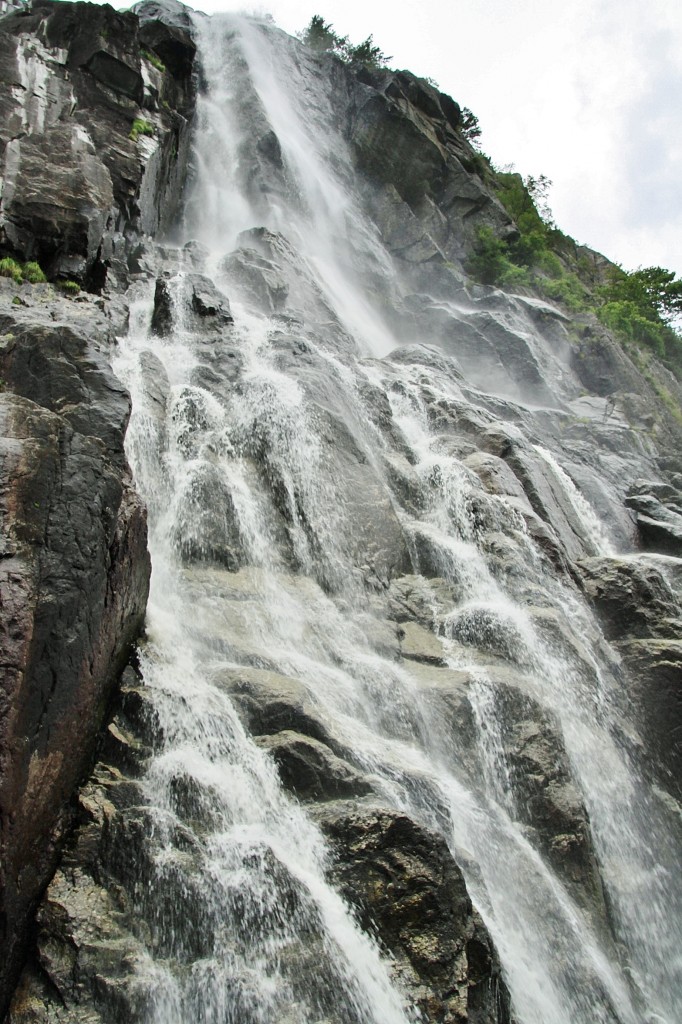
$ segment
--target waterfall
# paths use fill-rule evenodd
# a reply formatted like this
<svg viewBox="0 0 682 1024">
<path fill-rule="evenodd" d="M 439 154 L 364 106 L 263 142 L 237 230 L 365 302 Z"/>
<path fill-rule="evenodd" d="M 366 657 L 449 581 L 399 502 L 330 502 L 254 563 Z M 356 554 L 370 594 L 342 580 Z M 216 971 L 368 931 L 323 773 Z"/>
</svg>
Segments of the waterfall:
<svg viewBox="0 0 682 1024">
<path fill-rule="evenodd" d="M 330 851 L 316 815 L 283 789 L 267 745 L 251 737 L 238 712 L 263 691 L 297 703 L 336 754 L 370 783 L 374 800 L 410 816 L 445 839 L 496 945 L 518 1024 L 674 1024 L 682 979 L 682 892 L 667 803 L 642 779 L 617 683 L 596 623 L 570 579 L 556 576 L 517 506 L 503 494 L 488 493 L 434 416 L 435 401 L 487 429 L 496 417 L 463 381 L 455 366 L 422 346 L 400 347 L 430 339 L 397 334 L 387 307 L 404 302 L 391 260 L 356 191 L 353 161 L 333 112 L 332 84 L 312 55 L 268 23 L 227 14 L 196 22 L 206 89 L 199 102 L 194 175 L 177 250 L 165 249 L 167 284 L 175 303 L 174 330 L 163 338 L 150 333 L 152 291 L 141 285 L 128 334 L 120 343 L 114 368 L 134 398 L 127 447 L 137 486 L 148 504 L 153 570 L 147 632 L 140 665 L 158 741 L 143 781 L 150 840 L 144 864 L 134 865 L 136 906 L 148 952 L 135 980 L 150 1024 L 254 1022 L 397 1024 L 421 1019 L 385 954 L 329 879 Z M 530 809 L 541 797 L 522 780 L 523 760 L 545 757 L 556 767 L 551 798 L 584 828 L 573 875 L 562 871 L 561 827 L 548 839 Z M 197 260 L 230 303 L 235 325 L 210 339 L 182 311 Z M 590 553 L 611 551 L 595 513 L 549 451 L 537 449 L 580 519 Z M 401 578 L 422 594 L 425 619 L 398 627 L 390 603 L 408 599 Z M 468 730 L 457 727 L 466 708 Z"/>
</svg>

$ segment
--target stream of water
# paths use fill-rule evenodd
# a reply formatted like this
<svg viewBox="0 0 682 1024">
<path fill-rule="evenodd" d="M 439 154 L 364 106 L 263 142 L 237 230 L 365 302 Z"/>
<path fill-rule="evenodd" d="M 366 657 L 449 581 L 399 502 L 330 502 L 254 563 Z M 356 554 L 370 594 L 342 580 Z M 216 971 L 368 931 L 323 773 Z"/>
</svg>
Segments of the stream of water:
<svg viewBox="0 0 682 1024">
<path fill-rule="evenodd" d="M 295 692 L 336 743 L 371 780 L 379 799 L 441 833 L 450 846 L 499 952 L 518 1024 L 674 1024 L 679 1017 L 682 947 L 680 881 L 665 806 L 641 780 L 626 741 L 612 675 L 592 640 L 598 629 L 575 589 L 550 574 L 518 511 L 505 498 L 486 494 L 462 458 L 432 426 L 424 364 L 383 359 L 398 343 L 384 320 L 382 299 L 392 291 L 391 263 L 355 192 L 352 160 L 333 118 L 329 82 L 297 44 L 268 24 L 228 15 L 198 21 L 199 48 L 208 89 L 200 98 L 194 176 L 182 232 L 207 247 L 206 270 L 230 299 L 235 322 L 230 340 L 241 367 L 234 388 L 207 384 L 222 369 L 221 354 L 179 314 L 171 337 L 150 337 L 151 291 L 141 292 L 114 367 L 134 396 L 127 448 L 137 486 L 148 504 L 153 575 L 142 669 L 164 740 L 143 781 L 157 836 L 153 875 L 140 901 L 155 938 L 139 983 L 150 995 L 150 1024 L 273 1024 L 395 1024 L 418 1020 L 383 954 L 327 880 L 328 853 L 320 831 L 307 811 L 281 788 L 273 761 L 245 731 L 230 695 L 235 679 Z M 436 672 L 381 651 L 373 629 L 388 618 L 384 586 L 368 594 L 367 573 L 358 562 L 354 484 L 346 488 L 332 447 L 339 439 L 351 448 L 399 532 L 413 571 L 442 581 L 432 620 L 444 660 Z M 565 877 L 524 817 L 507 735 L 514 716 L 544 724 L 570 768 L 576 805 L 585 806 L 606 897 L 601 918 Z M 225 256 L 263 227 L 287 259 L 291 317 L 256 308 Z M 611 551 L 597 517 L 548 451 L 537 456 L 549 464 L 599 551 Z M 457 735 L 443 681 L 465 678 L 474 736 Z M 258 187 L 255 137 L 272 131 L 280 148 L 273 179 Z M 148 350 L 160 361 L 169 386 L 163 415 L 153 406 L 143 368 Z M 180 292 L 192 269 L 181 248 L 168 282 Z M 227 568 L 208 557 L 217 533 L 237 555 Z M 492 540 L 521 570 L 496 572 Z M 302 361 L 283 358 L 296 331 L 305 341 Z M 455 376 L 441 384 L 452 403 L 465 402 Z M 393 459 L 409 478 L 409 488 L 396 486 L 387 469 Z"/>
</svg>

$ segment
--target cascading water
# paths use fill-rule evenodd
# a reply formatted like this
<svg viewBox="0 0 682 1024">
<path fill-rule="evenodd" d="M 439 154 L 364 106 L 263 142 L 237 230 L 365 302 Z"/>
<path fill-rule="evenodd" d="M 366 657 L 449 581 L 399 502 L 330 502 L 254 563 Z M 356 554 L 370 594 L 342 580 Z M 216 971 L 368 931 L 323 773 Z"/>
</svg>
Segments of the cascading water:
<svg viewBox="0 0 682 1024">
<path fill-rule="evenodd" d="M 182 292 L 193 271 L 186 250 L 178 250 L 167 284 L 177 297 L 173 333 L 161 339 L 149 336 L 150 294 L 141 299 L 114 366 L 134 397 L 128 447 L 138 487 L 148 502 L 153 573 L 146 644 L 140 658 L 159 748 L 144 779 L 151 840 L 135 897 L 148 955 L 136 980 L 149 1022 L 317 1022 L 387 1024 L 417 1020 L 385 957 L 326 878 L 329 856 L 317 825 L 280 787 L 273 761 L 244 730 L 233 697 L 266 689 L 296 698 L 331 744 L 370 779 L 375 798 L 440 832 L 450 846 L 500 954 L 518 1024 L 674 1024 L 680 989 L 680 887 L 666 806 L 638 777 L 598 629 L 574 588 L 552 575 L 514 503 L 484 492 L 461 452 L 434 428 L 432 394 L 493 425 L 494 417 L 432 353 L 416 349 L 400 360 L 381 359 L 396 346 L 381 310 L 395 289 L 390 261 L 353 191 L 353 164 L 331 114 L 330 86 L 305 51 L 270 25 L 227 15 L 197 26 L 207 90 L 200 100 L 195 176 L 183 226 L 187 238 L 204 243 L 205 269 L 232 300 L 231 341 L 206 339 L 182 313 Z M 586 826 L 573 878 L 561 877 L 561 834 L 542 837 L 512 749 L 521 735 L 526 757 L 540 734 L 564 767 L 551 784 Z M 378 640 L 399 573 L 414 582 L 420 572 L 432 633 L 405 626 L 403 643 L 433 643 L 437 653 L 399 659 Z M 555 462 L 552 468 L 597 551 L 606 543 L 585 500 Z M 156 383 L 165 390 L 163 414 L 150 389 L 150 349 Z M 470 734 L 458 731 L 456 709 L 470 708 Z M 258 179 L 262 151 L 271 180 Z M 254 293 L 254 267 L 268 287 Z M 228 354 L 239 369 L 225 373 Z"/>
</svg>

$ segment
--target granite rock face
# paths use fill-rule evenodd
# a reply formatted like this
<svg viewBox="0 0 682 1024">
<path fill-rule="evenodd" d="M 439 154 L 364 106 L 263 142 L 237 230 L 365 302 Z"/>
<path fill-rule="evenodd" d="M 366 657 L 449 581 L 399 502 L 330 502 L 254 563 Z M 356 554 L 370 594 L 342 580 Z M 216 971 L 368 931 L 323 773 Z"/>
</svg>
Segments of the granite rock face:
<svg viewBox="0 0 682 1024">
<path fill-rule="evenodd" d="M 167 24 L 168 13 L 156 4 L 138 16 L 84 3 L 47 3 L 8 13 L 0 22 L 0 250 L 19 261 L 37 261 L 51 280 L 69 279 L 107 297 L 99 300 L 84 292 L 70 299 L 49 285 L 20 286 L 0 279 L 0 416 L 2 424 L 2 629 L 0 640 L 3 679 L 0 736 L 0 1012 L 4 1008 L 22 962 L 37 900 L 50 878 L 73 817 L 72 795 L 91 766 L 100 727 L 119 677 L 143 626 L 150 570 L 145 507 L 133 488 L 123 446 L 130 410 L 130 397 L 111 372 L 108 359 L 116 336 L 126 329 L 128 308 L 111 294 L 128 284 L 141 233 L 166 230 L 176 218 L 185 178 L 195 90 L 193 75 L 194 46 L 189 23 Z"/>
<path fill-rule="evenodd" d="M 130 12 L 116 13 L 111 7 L 43 1 L 24 11 L 6 15 L 0 28 L 0 79 L 4 84 L 0 101 L 0 246 L 17 259 L 37 261 L 50 278 L 73 279 L 100 291 L 108 275 L 124 286 L 128 259 L 140 232 L 152 233 L 170 228 L 177 214 L 187 170 L 190 122 L 194 103 L 193 60 L 195 49 L 188 26 L 167 25 L 158 4 L 144 12 L 144 20 Z"/>
<path fill-rule="evenodd" d="M 263 1020 L 249 989 L 251 932 L 279 942 L 275 975 L 287 990 L 286 1024 L 310 996 L 310 1020 L 355 1024 L 353 1006 L 333 1002 L 334 965 L 308 891 L 273 847 L 250 834 L 220 886 L 212 857 L 234 825 L 223 798 L 255 775 L 289 823 L 302 810 L 327 841 L 323 875 L 385 955 L 399 992 L 431 1024 L 509 1024 L 514 1014 L 493 940 L 469 896 L 483 874 L 466 844 L 512 840 L 528 905 L 545 898 L 559 930 L 567 913 L 616 962 L 616 910 L 604 888 L 602 838 L 591 822 L 582 741 L 597 728 L 589 709 L 608 704 L 620 713 L 598 734 L 676 799 L 680 767 L 680 491 L 679 432 L 638 367 L 607 333 L 586 322 L 579 340 L 566 314 L 542 301 L 471 284 L 462 269 L 480 226 L 511 239 L 517 230 L 487 185 L 454 101 L 407 72 L 357 71 L 281 37 L 279 54 L 322 101 L 307 106 L 318 134 L 332 137 L 344 183 L 357 176 L 362 222 L 354 240 L 372 237 L 393 277 L 383 280 L 369 247 L 354 248 L 351 287 L 361 278 L 398 343 L 380 359 L 363 354 L 299 233 L 269 216 L 268 202 L 286 210 L 294 189 L 286 151 L 240 56 L 230 67 L 241 102 L 235 183 L 256 220 L 227 253 L 140 239 L 171 226 L 182 197 L 196 50 L 191 20 L 181 4 L 145 2 L 128 13 L 44 0 L 0 23 L 0 41 L 12 89 L 1 95 L 4 172 L 0 245 L 21 258 L 39 258 L 53 277 L 76 277 L 93 292 L 70 302 L 49 287 L 0 284 L 0 409 L 3 427 L 3 663 L 7 668 L 0 745 L 7 997 L 20 965 L 35 907 L 35 941 L 9 1011 L 9 1024 L 141 1022 L 159 1011 L 159 987 L 171 976 L 179 991 L 200 961 L 215 975 L 238 952 L 228 987 L 241 1024 Z M 169 518 L 168 547 L 188 618 L 182 637 L 197 675 L 212 686 L 208 713 L 185 743 L 181 725 L 194 697 L 146 684 L 129 665 L 115 687 L 143 620 L 149 571 L 144 510 L 132 487 L 122 446 L 131 404 L 107 363 L 128 311 L 116 293 L 134 275 L 154 295 L 150 331 L 139 356 L 140 403 L 164 480 L 148 492 Z M 579 978 L 585 964 L 566 941 L 556 965 L 556 985 Z M 461 844 L 455 826 L 472 805 L 477 810 Z M 191 757 L 208 736 L 210 758 L 196 770 Z M 45 146 L 55 155 L 54 176 L 45 171 Z M 189 358 L 168 362 L 178 340 Z"/>
<path fill-rule="evenodd" d="M 641 723 L 646 741 L 646 756 L 663 785 L 679 800 L 682 796 L 681 780 L 682 776 L 682 575 L 679 559 L 658 555 L 639 561 L 620 559 L 588 559 L 580 563 L 584 589 L 599 614 L 606 636 L 622 656 L 622 669 L 628 697 L 634 704 L 636 720 Z"/>
<path fill-rule="evenodd" d="M 512 239 L 517 231 L 506 212 L 486 186 L 479 172 L 476 153 L 463 137 L 461 113 L 457 104 L 430 84 L 404 71 L 392 72 L 368 72 L 352 85 L 355 95 L 348 133 L 358 168 L 375 186 L 371 208 L 391 251 L 406 262 L 441 261 L 462 258 L 468 254 L 475 237 L 475 229 L 485 223 L 491 225 L 497 234 Z"/>
<path fill-rule="evenodd" d="M 0 734 L 0 850 L 2 901 L 2 991 L 6 994 L 24 953 L 26 936 L 37 898 L 50 877 L 71 816 L 70 797 L 91 762 L 98 730 L 117 680 L 144 622 L 149 572 L 145 508 L 133 489 L 122 446 L 130 409 L 129 397 L 112 375 L 103 351 L 113 328 L 88 299 L 76 311 L 68 300 L 49 299 L 47 309 L 15 312 L 3 288 L 4 310 L 0 311 L 0 373 L 6 385 L 0 399 L 2 413 L 3 509 L 2 616 L 3 713 Z"/>
<path fill-rule="evenodd" d="M 464 880 L 442 839 L 403 815 L 380 808 L 348 806 L 345 812 L 332 806 L 321 811 L 321 825 L 330 839 L 334 860 L 331 874 L 342 893 L 356 909 L 363 927 L 376 933 L 394 960 L 396 973 L 425 1019 L 450 1024 L 463 1020 L 476 1024 L 506 1024 L 511 1020 L 506 989 L 501 978 L 498 960 L 485 926 L 471 904 Z"/>
</svg>

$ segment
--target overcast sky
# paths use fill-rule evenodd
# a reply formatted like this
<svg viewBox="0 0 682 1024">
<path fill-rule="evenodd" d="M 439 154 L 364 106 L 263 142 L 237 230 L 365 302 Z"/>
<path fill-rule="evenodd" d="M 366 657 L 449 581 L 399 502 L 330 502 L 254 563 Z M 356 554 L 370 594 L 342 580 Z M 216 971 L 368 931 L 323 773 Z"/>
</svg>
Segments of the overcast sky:
<svg viewBox="0 0 682 1024">
<path fill-rule="evenodd" d="M 208 13 L 224 10 L 269 11 L 279 26 L 292 33 L 304 27 L 316 12 L 332 23 L 337 32 L 358 43 L 371 33 L 394 66 L 436 79 L 441 89 L 475 112 L 483 130 L 481 147 L 499 168 L 512 163 L 521 174 L 546 175 L 554 182 L 548 201 L 560 228 L 631 270 L 640 265 L 662 265 L 682 274 L 682 3 L 677 0 L 405 0 L 390 3 L 381 0 L 268 0 L 244 3 L 227 0 L 197 0 L 195 7 Z"/>
</svg>

